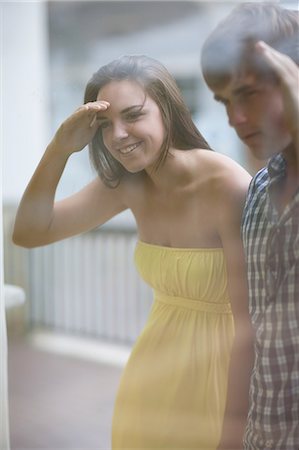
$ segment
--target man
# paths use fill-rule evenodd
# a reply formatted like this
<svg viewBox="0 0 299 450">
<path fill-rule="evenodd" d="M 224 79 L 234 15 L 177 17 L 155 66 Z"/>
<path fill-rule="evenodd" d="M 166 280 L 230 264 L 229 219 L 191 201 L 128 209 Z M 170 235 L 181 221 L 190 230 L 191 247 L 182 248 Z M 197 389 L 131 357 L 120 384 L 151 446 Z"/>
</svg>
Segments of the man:
<svg viewBox="0 0 299 450">
<path fill-rule="evenodd" d="M 255 334 L 255 362 L 252 374 L 249 399 L 250 405 L 244 439 L 244 449 L 249 450 L 263 450 L 270 448 L 277 450 L 299 450 L 299 444 L 299 68 L 299 27 L 298 12 L 281 8 L 277 3 L 243 3 L 235 8 L 217 27 L 205 41 L 202 51 L 202 70 L 205 79 L 216 99 L 225 105 L 229 123 L 255 156 L 261 160 L 268 159 L 267 167 L 258 172 L 251 182 L 244 212 L 242 230 L 248 270 L 250 312 Z M 225 422 L 220 447 L 230 449 L 229 442 L 231 432 Z"/>
</svg>

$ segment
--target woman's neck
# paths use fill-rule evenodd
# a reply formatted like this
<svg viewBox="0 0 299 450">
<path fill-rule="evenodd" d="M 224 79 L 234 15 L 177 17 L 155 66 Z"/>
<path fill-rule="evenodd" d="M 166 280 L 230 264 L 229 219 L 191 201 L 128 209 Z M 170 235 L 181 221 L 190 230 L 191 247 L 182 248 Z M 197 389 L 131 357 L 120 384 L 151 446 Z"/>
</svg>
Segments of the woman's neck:
<svg viewBox="0 0 299 450">
<path fill-rule="evenodd" d="M 190 172 L 188 169 L 188 160 L 186 157 L 187 150 L 170 149 L 164 161 L 157 167 L 154 166 L 146 170 L 149 182 L 158 190 L 165 191 L 172 191 L 177 188 L 186 184 L 190 179 Z"/>
</svg>

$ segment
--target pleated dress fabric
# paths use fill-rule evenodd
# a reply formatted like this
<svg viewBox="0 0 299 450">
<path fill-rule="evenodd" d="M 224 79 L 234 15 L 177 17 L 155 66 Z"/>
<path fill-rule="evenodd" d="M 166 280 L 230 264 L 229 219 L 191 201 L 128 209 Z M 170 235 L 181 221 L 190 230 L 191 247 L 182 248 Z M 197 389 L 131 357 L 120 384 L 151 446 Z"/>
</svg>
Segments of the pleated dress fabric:
<svg viewBox="0 0 299 450">
<path fill-rule="evenodd" d="M 154 301 L 146 324 L 134 347 L 121 379 L 119 390 L 116 398 L 112 428 L 112 450 L 150 449 L 155 450 L 161 449 L 182 450 L 192 449 L 203 450 L 215 450 L 219 441 L 226 397 L 229 361 L 234 333 L 234 326 L 227 286 L 227 273 L 223 250 L 216 248 L 203 248 L 197 249 L 164 247 L 138 241 L 135 251 L 135 262 L 141 276 L 154 290 Z"/>
</svg>

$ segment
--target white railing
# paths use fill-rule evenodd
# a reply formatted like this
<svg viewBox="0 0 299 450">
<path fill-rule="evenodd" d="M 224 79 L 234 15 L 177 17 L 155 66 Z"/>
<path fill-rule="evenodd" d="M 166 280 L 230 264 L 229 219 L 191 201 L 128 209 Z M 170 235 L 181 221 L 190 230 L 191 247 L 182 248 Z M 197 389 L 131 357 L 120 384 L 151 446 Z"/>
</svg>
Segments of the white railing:
<svg viewBox="0 0 299 450">
<path fill-rule="evenodd" d="M 137 237 L 135 230 L 128 227 L 122 229 L 109 226 L 47 246 L 29 250 L 19 249 L 7 242 L 6 248 L 7 253 L 6 258 L 7 266 L 6 275 L 7 281 L 23 286 L 26 292 L 27 304 L 27 317 L 30 327 L 46 328 L 54 331 L 91 337 L 122 343 L 132 343 L 141 331 L 149 311 L 152 300 L 152 290 L 140 279 L 134 264 L 134 251 Z M 15 271 L 22 274 L 23 282 L 19 281 Z M 10 233 L 6 231 L 6 240 L 9 240 Z"/>
<path fill-rule="evenodd" d="M 52 328 L 104 338 L 115 341 L 126 342 L 134 341 L 145 321 L 151 301 L 152 294 L 148 287 L 141 281 L 134 266 L 133 257 L 136 239 L 135 233 L 105 230 L 87 233 L 43 248 L 33 249 L 30 253 L 29 263 L 30 271 L 30 294 L 31 298 L 30 317 L 31 323 L 35 325 L 45 325 Z"/>
</svg>

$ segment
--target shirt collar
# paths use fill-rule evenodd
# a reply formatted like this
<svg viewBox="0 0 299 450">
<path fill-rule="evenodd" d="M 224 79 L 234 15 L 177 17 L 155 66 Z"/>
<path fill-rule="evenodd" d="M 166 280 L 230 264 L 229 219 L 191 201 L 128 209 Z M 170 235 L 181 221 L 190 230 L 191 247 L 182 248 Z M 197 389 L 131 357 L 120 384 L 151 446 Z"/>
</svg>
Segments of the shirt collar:
<svg viewBox="0 0 299 450">
<path fill-rule="evenodd" d="M 268 163 L 268 173 L 271 180 L 278 177 L 282 177 L 286 175 L 286 161 L 282 154 L 278 153 L 271 158 Z"/>
</svg>

